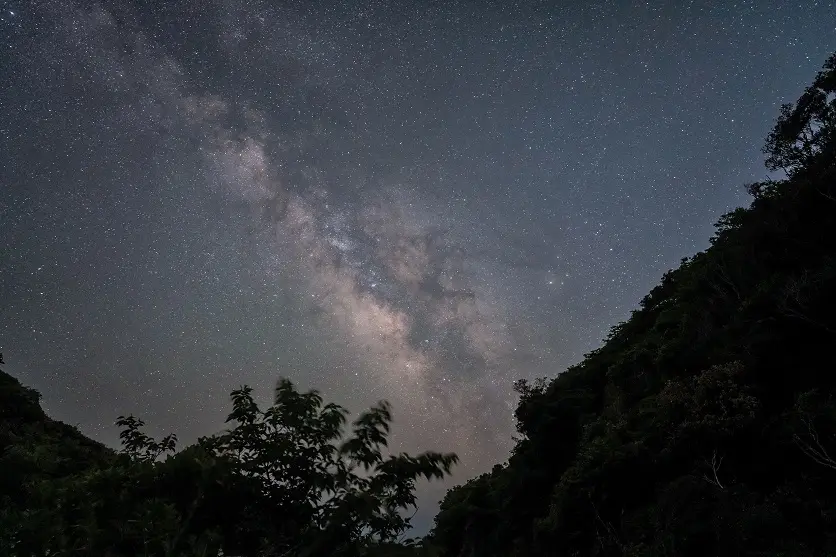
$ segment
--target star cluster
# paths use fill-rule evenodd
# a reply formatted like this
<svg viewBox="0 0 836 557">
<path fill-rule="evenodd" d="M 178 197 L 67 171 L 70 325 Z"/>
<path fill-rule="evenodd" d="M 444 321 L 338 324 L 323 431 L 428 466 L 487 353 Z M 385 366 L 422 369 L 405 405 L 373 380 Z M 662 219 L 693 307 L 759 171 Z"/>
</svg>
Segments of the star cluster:
<svg viewBox="0 0 836 557">
<path fill-rule="evenodd" d="M 131 412 L 144 416 L 154 430 L 190 439 L 221 428 L 229 389 L 251 383 L 266 400 L 279 374 L 355 410 L 387 398 L 396 408 L 395 450 L 455 450 L 462 459 L 456 482 L 504 460 L 513 442 L 514 379 L 557 374 L 598 344 L 665 270 L 704 245 L 719 214 L 746 201 L 741 183 L 762 177 L 759 147 L 780 102 L 794 98 L 836 44 L 836 9 L 829 2 L 642 2 L 520 3 L 179 1 L 153 3 L 79 0 L 0 3 L 0 238 L 0 342 L 11 372 L 42 392 L 47 411 L 105 442 L 115 443 L 114 417 Z M 423 527 L 440 491 L 423 489 Z"/>
</svg>

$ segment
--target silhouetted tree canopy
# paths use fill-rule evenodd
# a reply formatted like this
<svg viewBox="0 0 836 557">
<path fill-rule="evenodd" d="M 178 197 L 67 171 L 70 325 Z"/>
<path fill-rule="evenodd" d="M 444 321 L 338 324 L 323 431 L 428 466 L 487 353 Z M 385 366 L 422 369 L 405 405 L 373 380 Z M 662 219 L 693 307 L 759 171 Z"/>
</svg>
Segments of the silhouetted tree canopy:
<svg viewBox="0 0 836 557">
<path fill-rule="evenodd" d="M 768 169 L 785 171 L 785 177 L 748 186 L 754 197 L 751 207 L 734 210 L 720 219 L 710 247 L 668 272 L 626 321 L 614 327 L 603 346 L 547 384 L 517 383 L 521 399 L 516 414 L 520 436 L 508 463 L 447 492 L 428 542 L 440 556 L 693 556 L 716 555 L 755 556 L 836 555 L 836 374 L 836 148 L 836 55 L 832 56 L 796 103 L 784 105 L 764 149 Z"/>
<path fill-rule="evenodd" d="M 347 411 L 334 403 L 324 404 L 318 392 L 299 393 L 291 382 L 282 378 L 276 388 L 274 405 L 262 411 L 247 386 L 233 392 L 229 429 L 175 454 L 176 436 L 170 435 L 157 442 L 142 431 L 143 421 L 133 416 L 120 417 L 122 450 L 118 455 L 85 439 L 81 434 L 44 416 L 37 403 L 38 395 L 0 371 L 0 399 L 4 404 L 0 470 L 0 554 L 12 556 L 82 555 L 142 556 L 206 555 L 299 556 L 380 554 L 380 547 L 410 549 L 396 543 L 410 527 L 406 511 L 415 505 L 415 483 L 419 478 L 436 479 L 446 476 L 456 461 L 455 455 L 428 452 L 417 456 L 385 454 L 391 417 L 389 405 L 382 402 L 356 418 L 349 436 L 344 435 Z M 61 467 L 67 458 L 76 462 L 77 467 Z"/>
</svg>

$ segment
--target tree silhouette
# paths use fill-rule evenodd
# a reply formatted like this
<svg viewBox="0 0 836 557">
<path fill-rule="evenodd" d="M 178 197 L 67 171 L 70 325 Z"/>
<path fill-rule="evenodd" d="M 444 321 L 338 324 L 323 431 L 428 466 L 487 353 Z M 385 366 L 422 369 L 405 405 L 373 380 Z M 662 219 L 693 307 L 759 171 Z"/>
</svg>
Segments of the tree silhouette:
<svg viewBox="0 0 836 557">
<path fill-rule="evenodd" d="M 254 402 L 249 386 L 233 391 L 229 428 L 175 454 L 176 436 L 170 435 L 157 442 L 141 430 L 144 424 L 139 418 L 120 416 L 122 451 L 117 455 L 107 453 L 85 470 L 60 477 L 39 477 L 31 470 L 49 464 L 29 461 L 21 474 L 30 478 L 27 492 L 16 502 L 16 509 L 0 511 L 4 556 L 106 555 L 119 556 L 243 555 L 264 556 L 362 555 L 394 542 L 411 526 L 406 511 L 417 503 L 414 492 L 418 478 L 437 479 L 448 475 L 457 456 L 430 452 L 415 456 L 385 454 L 392 415 L 388 404 L 382 402 L 357 417 L 349 434 L 345 436 L 346 410 L 335 404 L 325 404 L 317 391 L 300 393 L 289 380 L 281 379 L 276 389 L 274 403 L 264 411 Z M 0 472 L 9 472 L 12 462 L 6 458 L 0 459 Z M 17 384 L 17 396 L 27 397 L 27 390 Z"/>
<path fill-rule="evenodd" d="M 515 415 L 520 436 L 507 464 L 447 492 L 428 542 L 440 556 L 686 556 L 713 555 L 760 556 L 836 555 L 836 409 L 833 343 L 836 319 L 836 64 L 834 54 L 797 101 L 783 106 L 764 148 L 768 169 L 786 171 L 784 176 L 748 186 L 754 201 L 721 217 L 709 247 L 666 273 L 625 322 L 614 327 L 603 345 L 546 384 L 517 383 L 520 402 Z"/>
</svg>

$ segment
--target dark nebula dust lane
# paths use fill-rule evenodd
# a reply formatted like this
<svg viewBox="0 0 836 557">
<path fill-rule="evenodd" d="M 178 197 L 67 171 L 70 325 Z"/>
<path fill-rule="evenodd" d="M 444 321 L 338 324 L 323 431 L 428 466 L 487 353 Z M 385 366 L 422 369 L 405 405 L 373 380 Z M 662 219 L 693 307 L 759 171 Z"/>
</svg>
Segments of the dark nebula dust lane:
<svg viewBox="0 0 836 557">
<path fill-rule="evenodd" d="M 116 442 L 115 417 L 123 413 L 141 414 L 155 432 L 175 431 L 185 441 L 221 428 L 231 388 L 250 383 L 265 401 L 280 374 L 356 411 L 382 398 L 394 404 L 396 450 L 455 450 L 462 460 L 453 481 L 463 481 L 506 457 L 513 442 L 514 379 L 557 374 L 597 345 L 612 325 L 626 317 L 642 293 L 682 257 L 704 247 L 715 217 L 744 200 L 740 183 L 762 178 L 760 146 L 779 99 L 794 99 L 836 43 L 836 8 L 825 2 L 792 6 L 776 1 L 740 3 L 583 2 L 559 8 L 553 3 L 272 2 L 221 0 L 201 2 L 0 1 L 0 344 L 11 372 L 42 392 L 48 412 L 108 444 Z M 421 515 L 431 516 L 438 492 L 423 494 Z"/>
</svg>

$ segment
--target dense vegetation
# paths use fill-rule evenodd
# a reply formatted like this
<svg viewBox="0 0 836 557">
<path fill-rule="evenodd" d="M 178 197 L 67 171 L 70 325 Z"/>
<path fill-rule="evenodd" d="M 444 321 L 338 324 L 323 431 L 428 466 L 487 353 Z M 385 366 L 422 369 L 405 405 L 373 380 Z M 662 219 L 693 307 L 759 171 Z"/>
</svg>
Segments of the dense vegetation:
<svg viewBox="0 0 836 557">
<path fill-rule="evenodd" d="M 833 398 L 836 377 L 836 66 L 834 55 L 795 105 L 785 105 L 764 149 L 768 168 L 782 177 L 748 186 L 754 203 L 723 216 L 709 247 L 664 276 L 627 321 L 614 327 L 605 345 L 550 382 L 517 383 L 521 401 L 516 413 L 521 438 L 507 463 L 447 493 L 430 539 L 442 556 L 564 555 L 569 556 L 836 555 L 836 405 Z"/>
<path fill-rule="evenodd" d="M 278 383 L 273 406 L 261 411 L 246 387 L 232 392 L 231 428 L 174 454 L 175 436 L 156 441 L 142 432 L 142 421 L 132 416 L 120 417 L 122 452 L 117 454 L 83 437 L 74 429 L 45 417 L 38 403 L 38 394 L 0 371 L 0 556 L 185 556 L 246 555 L 273 556 L 394 554 L 396 543 L 410 526 L 403 511 L 415 504 L 415 479 L 444 477 L 457 457 L 438 453 L 384 455 L 391 417 L 388 405 L 381 403 L 355 420 L 350 437 L 342 440 L 346 411 L 336 404 L 324 404 L 317 392 L 299 393 L 287 379 Z"/>
<path fill-rule="evenodd" d="M 417 477 L 443 477 L 455 461 L 454 455 L 384 456 L 390 413 L 384 403 L 357 418 L 351 436 L 342 440 L 345 410 L 280 380 L 272 408 L 259 410 L 246 387 L 232 393 L 231 428 L 175 454 L 173 435 L 156 442 L 142 433 L 140 419 L 121 417 L 123 449 L 117 454 L 42 414 L 36 393 L 0 371 L 0 555 L 281 555 L 434 555 L 447 557 L 540 556 L 836 555 L 836 273 L 836 55 L 794 105 L 785 105 L 766 145 L 767 167 L 783 177 L 750 185 L 752 204 L 722 217 L 709 247 L 666 274 L 627 321 L 614 327 L 605 345 L 551 381 L 517 382 L 520 403 L 516 413 L 520 438 L 508 462 L 448 492 L 429 537 L 419 546 L 394 543 L 410 526 L 402 511 L 413 505 Z"/>
</svg>

